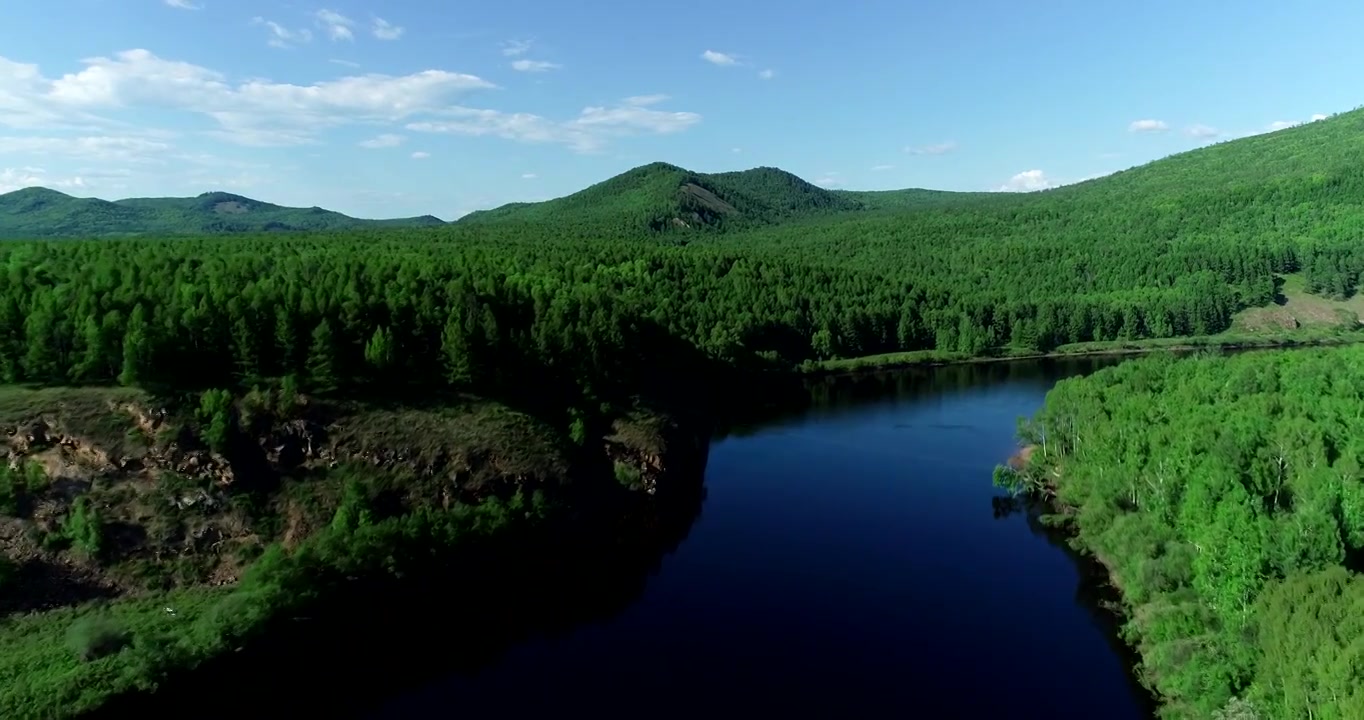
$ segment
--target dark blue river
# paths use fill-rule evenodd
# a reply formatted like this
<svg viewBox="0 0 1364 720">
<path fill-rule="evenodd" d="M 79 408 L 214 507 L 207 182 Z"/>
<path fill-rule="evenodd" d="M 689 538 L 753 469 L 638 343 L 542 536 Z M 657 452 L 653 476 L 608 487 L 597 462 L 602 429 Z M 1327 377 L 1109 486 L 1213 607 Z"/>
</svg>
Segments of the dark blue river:
<svg viewBox="0 0 1364 720">
<path fill-rule="evenodd" d="M 1152 717 L 1147 698 L 1133 682 L 1109 615 L 1099 609 L 1093 571 L 1024 511 L 1014 512 L 991 482 L 992 469 L 1016 450 L 1016 420 L 1039 409 L 1046 391 L 1061 377 L 1089 372 L 1112 360 L 1072 360 L 951 367 L 820 382 L 804 407 L 729 431 L 712 443 L 705 475 L 706 499 L 684 539 L 658 562 L 635 597 L 620 611 L 553 636 L 519 643 L 481 671 L 449 673 L 389 700 L 368 717 L 523 717 L 536 712 L 575 717 L 729 717 L 741 712 L 778 717 L 1093 718 L 1120 720 Z"/>
</svg>

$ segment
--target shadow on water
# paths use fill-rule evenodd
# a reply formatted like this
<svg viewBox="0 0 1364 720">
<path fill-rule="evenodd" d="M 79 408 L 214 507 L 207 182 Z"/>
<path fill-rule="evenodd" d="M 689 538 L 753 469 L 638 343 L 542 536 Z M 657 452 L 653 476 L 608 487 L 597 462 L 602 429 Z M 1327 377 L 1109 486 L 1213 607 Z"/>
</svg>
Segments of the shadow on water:
<svg viewBox="0 0 1364 720">
<path fill-rule="evenodd" d="M 358 582 L 343 596 L 331 596 L 308 617 L 286 621 L 241 651 L 212 661 L 166 683 L 157 693 L 123 696 L 89 718 L 204 718 L 268 716 L 362 717 L 371 714 L 388 698 L 453 673 L 471 673 L 494 664 L 512 648 L 527 641 L 562 636 L 588 624 L 608 621 L 636 602 L 665 557 L 677 549 L 699 517 L 706 493 L 700 476 L 676 479 L 672 493 L 632 494 L 609 505 L 552 522 L 510 538 L 507 532 L 480 547 L 461 547 L 447 553 L 435 563 L 400 580 Z"/>
<path fill-rule="evenodd" d="M 1034 498 L 1000 495 L 991 499 L 993 515 L 999 521 L 1021 514 L 1030 532 L 1062 552 L 1075 565 L 1079 579 L 1075 593 L 1076 604 L 1084 609 L 1106 639 L 1112 651 L 1121 661 L 1126 669 L 1132 699 L 1140 702 L 1142 711 L 1150 717 L 1157 717 L 1158 703 L 1150 691 L 1141 684 L 1136 673 L 1141 660 L 1135 649 L 1122 639 L 1121 632 L 1125 619 L 1122 613 L 1122 598 L 1111 584 L 1107 569 L 1094 558 L 1075 550 L 1070 543 L 1070 536 L 1062 529 L 1045 524 L 1041 519 L 1051 510 L 1045 503 Z"/>
<path fill-rule="evenodd" d="M 1063 378 L 1087 374 L 1129 359 L 1121 356 L 1079 356 L 934 366 L 917 366 L 853 374 L 792 380 L 784 387 L 763 387 L 761 399 L 750 396 L 726 409 L 717 429 L 716 438 L 748 436 L 774 423 L 797 418 L 820 419 L 852 413 L 867 406 L 892 401 L 915 401 L 993 386 L 1031 384 L 1047 389 Z"/>
</svg>

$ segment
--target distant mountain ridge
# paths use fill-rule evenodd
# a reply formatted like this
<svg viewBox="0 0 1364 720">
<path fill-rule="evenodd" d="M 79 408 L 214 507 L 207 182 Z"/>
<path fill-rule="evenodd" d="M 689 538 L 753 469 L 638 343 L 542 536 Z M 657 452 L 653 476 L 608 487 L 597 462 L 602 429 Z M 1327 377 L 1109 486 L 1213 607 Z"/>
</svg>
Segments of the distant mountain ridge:
<svg viewBox="0 0 1364 720">
<path fill-rule="evenodd" d="M 428 227 L 448 224 L 433 216 L 376 220 L 356 218 L 321 208 L 295 208 L 276 205 L 225 192 L 209 192 L 186 198 L 135 198 L 113 201 L 91 198 L 78 198 L 43 187 L 31 187 L 0 195 L 0 238 L 101 237 L 116 236 L 225 234 L 249 232 L 342 230 L 369 227 Z"/>
<path fill-rule="evenodd" d="M 965 193 L 916 189 L 869 192 L 825 189 L 772 166 L 708 175 L 658 161 L 631 170 L 567 196 L 537 203 L 515 203 L 469 214 L 455 222 L 464 225 L 504 222 L 538 223 L 551 222 L 559 225 L 616 228 L 626 232 L 647 229 L 653 232 L 727 230 L 774 225 L 797 220 L 841 214 L 939 206 L 997 196 L 993 193 Z"/>
</svg>

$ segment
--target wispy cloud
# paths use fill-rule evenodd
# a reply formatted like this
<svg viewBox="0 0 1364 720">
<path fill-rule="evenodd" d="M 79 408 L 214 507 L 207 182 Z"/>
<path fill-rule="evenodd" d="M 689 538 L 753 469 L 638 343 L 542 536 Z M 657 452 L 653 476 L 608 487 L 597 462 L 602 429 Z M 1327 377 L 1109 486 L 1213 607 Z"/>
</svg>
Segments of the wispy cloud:
<svg viewBox="0 0 1364 720">
<path fill-rule="evenodd" d="M 885 171 L 889 170 L 894 169 L 894 165 L 884 164 L 880 165 L 872 166 L 871 170 L 876 172 Z"/>
<path fill-rule="evenodd" d="M 368 149 L 377 149 L 397 147 L 405 141 L 405 137 L 401 135 L 390 133 L 385 133 L 359 143 L 360 147 Z"/>
<path fill-rule="evenodd" d="M 905 147 L 905 152 L 915 155 L 942 155 L 954 151 L 957 147 L 957 142 L 949 140 L 942 142 L 918 146 Z"/>
<path fill-rule="evenodd" d="M 307 29 L 291 30 L 276 22 L 257 16 L 252 19 L 252 24 L 266 27 L 269 32 L 267 42 L 269 46 L 283 49 L 292 47 L 297 44 L 309 42 L 312 38 L 311 31 Z"/>
<path fill-rule="evenodd" d="M 88 184 L 82 176 L 53 176 L 42 168 L 34 167 L 0 168 L 0 194 L 35 186 L 66 190 L 83 188 Z"/>
<path fill-rule="evenodd" d="M 42 137 L 28 136 L 14 137 L 0 137 L 0 155 L 61 156 L 93 162 L 102 161 L 116 161 L 122 163 L 154 163 L 159 161 L 159 156 L 173 147 L 164 141 L 140 137 L 119 136 Z"/>
<path fill-rule="evenodd" d="M 771 69 L 764 69 L 758 73 L 758 77 L 765 80 L 774 78 L 776 74 L 775 70 Z"/>
<path fill-rule="evenodd" d="M 511 113 L 454 106 L 440 112 L 442 119 L 409 123 L 407 129 L 418 132 L 441 133 L 469 136 L 492 136 L 520 142 L 564 144 L 579 152 L 594 152 L 599 150 L 612 138 L 643 134 L 670 134 L 683 131 L 701 122 L 701 115 L 692 112 L 668 111 L 622 102 L 612 107 L 587 107 L 573 120 L 557 121 L 529 113 Z"/>
<path fill-rule="evenodd" d="M 504 43 L 502 50 L 502 55 L 510 57 L 515 57 L 523 55 L 529 51 L 533 45 L 533 41 L 527 40 L 511 40 Z"/>
<path fill-rule="evenodd" d="M 1292 121 L 1280 120 L 1270 123 L 1267 127 L 1268 131 L 1272 132 L 1289 128 L 1294 127 L 1302 123 L 1299 121 Z"/>
<path fill-rule="evenodd" d="M 410 158 L 419 160 L 422 159 L 426 159 L 430 157 L 430 153 L 423 151 L 416 151 L 411 153 Z"/>
<path fill-rule="evenodd" d="M 669 95 L 659 93 L 655 94 L 640 95 L 628 97 L 622 100 L 622 104 L 644 107 L 658 104 L 671 99 Z"/>
<path fill-rule="evenodd" d="M 203 6 L 194 4 L 191 0 L 163 0 L 165 5 L 173 8 L 189 10 L 198 10 L 203 8 Z"/>
<path fill-rule="evenodd" d="M 381 18 L 375 17 L 372 22 L 372 32 L 375 37 L 381 40 L 386 40 L 390 41 L 399 39 L 404 34 L 405 30 L 403 27 L 394 25 L 388 21 Z"/>
<path fill-rule="evenodd" d="M 522 179 L 535 179 L 539 176 L 535 173 L 523 173 L 521 176 Z"/>
<path fill-rule="evenodd" d="M 707 49 L 700 56 L 704 61 L 720 66 L 728 66 L 737 65 L 739 61 L 734 55 Z"/>
<path fill-rule="evenodd" d="M 331 63 L 351 68 L 360 68 L 361 64 L 357 62 L 341 59 L 334 58 L 329 60 Z"/>
<path fill-rule="evenodd" d="M 1169 129 L 1168 124 L 1162 120 L 1154 119 L 1140 119 L 1129 124 L 1129 132 L 1139 132 L 1144 133 L 1159 132 L 1163 132 Z"/>
<path fill-rule="evenodd" d="M 345 40 L 353 40 L 354 36 L 353 29 L 356 25 L 355 21 L 335 11 L 327 9 L 316 10 L 315 17 L 316 21 L 326 32 L 333 41 Z"/>
<path fill-rule="evenodd" d="M 1210 126 L 1202 124 L 1195 124 L 1185 128 L 1185 134 L 1198 139 L 1209 139 L 1217 137 L 1223 134 L 1222 131 Z"/>
<path fill-rule="evenodd" d="M 522 72 L 545 72 L 551 70 L 560 68 L 561 65 L 551 62 L 526 59 L 519 59 L 511 63 L 511 67 L 516 70 Z"/>
</svg>

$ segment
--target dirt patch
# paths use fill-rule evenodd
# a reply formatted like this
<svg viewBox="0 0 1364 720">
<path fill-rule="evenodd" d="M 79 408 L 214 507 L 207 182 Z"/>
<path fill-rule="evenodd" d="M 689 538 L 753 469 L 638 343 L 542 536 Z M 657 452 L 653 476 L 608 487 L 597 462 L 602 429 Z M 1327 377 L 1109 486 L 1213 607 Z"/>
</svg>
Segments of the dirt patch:
<svg viewBox="0 0 1364 720">
<path fill-rule="evenodd" d="M 1016 452 L 1008 459 L 1007 464 L 1010 468 L 1016 471 L 1021 470 L 1030 464 L 1032 456 L 1037 449 L 1037 445 L 1027 445 Z"/>
</svg>

